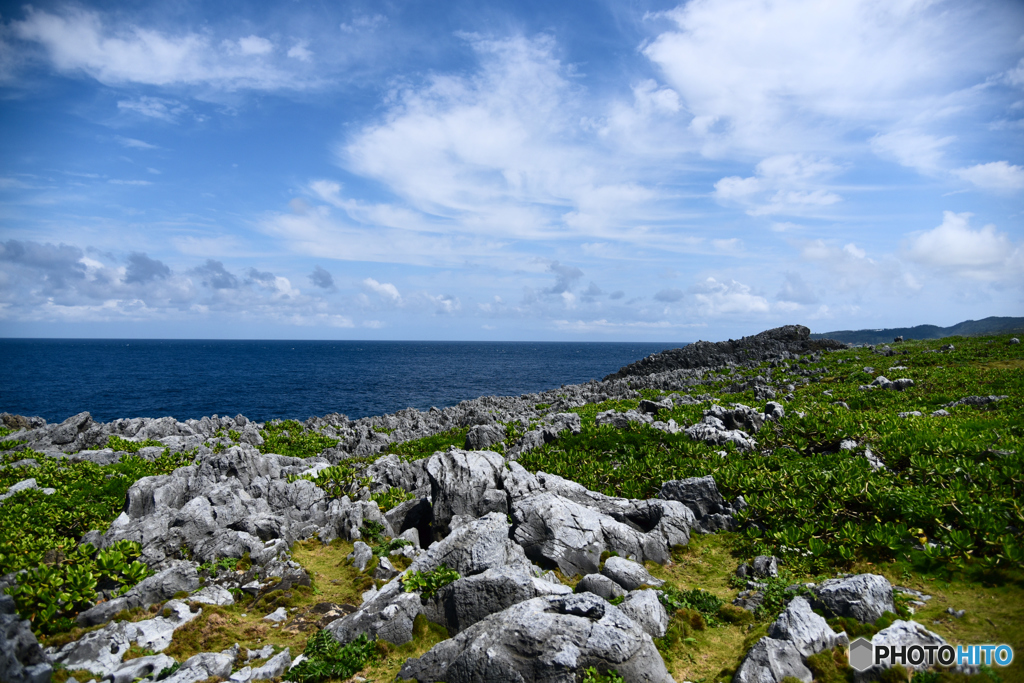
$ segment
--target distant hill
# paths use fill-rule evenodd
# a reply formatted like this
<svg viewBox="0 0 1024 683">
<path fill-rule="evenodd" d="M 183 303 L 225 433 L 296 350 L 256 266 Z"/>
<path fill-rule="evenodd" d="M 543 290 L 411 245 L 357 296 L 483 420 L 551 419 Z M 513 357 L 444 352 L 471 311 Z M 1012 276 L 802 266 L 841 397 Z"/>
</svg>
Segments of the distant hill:
<svg viewBox="0 0 1024 683">
<path fill-rule="evenodd" d="M 919 325 L 915 327 L 865 330 L 846 330 L 811 334 L 810 339 L 833 339 L 848 343 L 861 344 L 870 344 L 891 343 L 896 336 L 903 336 L 904 340 L 917 339 L 936 339 L 951 336 L 977 336 L 989 334 L 1003 334 L 1017 332 L 1024 333 L 1024 317 L 997 317 L 993 316 L 978 321 L 968 320 L 950 327 L 940 327 L 932 325 Z"/>
</svg>

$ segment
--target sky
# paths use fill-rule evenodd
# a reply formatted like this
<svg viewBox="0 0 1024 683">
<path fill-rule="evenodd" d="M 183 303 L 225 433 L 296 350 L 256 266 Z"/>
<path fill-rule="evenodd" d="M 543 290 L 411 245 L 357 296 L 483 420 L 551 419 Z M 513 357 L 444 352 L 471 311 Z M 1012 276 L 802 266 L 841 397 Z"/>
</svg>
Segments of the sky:
<svg viewBox="0 0 1024 683">
<path fill-rule="evenodd" d="M 895 0 L 483 1 L 46 2 L 0 4 L 0 337 L 654 341 L 720 340 L 797 322 L 818 331 L 906 326 L 1024 314 L 1024 3 L 1014 0 Z"/>
</svg>

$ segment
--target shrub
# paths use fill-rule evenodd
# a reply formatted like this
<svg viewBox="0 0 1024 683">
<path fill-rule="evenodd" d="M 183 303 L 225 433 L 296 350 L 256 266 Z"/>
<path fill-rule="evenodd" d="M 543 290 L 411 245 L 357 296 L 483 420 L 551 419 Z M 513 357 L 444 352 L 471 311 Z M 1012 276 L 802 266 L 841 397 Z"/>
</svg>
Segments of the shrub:
<svg viewBox="0 0 1024 683">
<path fill-rule="evenodd" d="M 423 599 L 429 599 L 435 595 L 439 589 L 461 578 L 459 573 L 443 564 L 436 569 L 428 572 L 414 571 L 406 574 L 402 579 L 402 584 L 405 592 L 420 591 Z"/>
<path fill-rule="evenodd" d="M 364 633 L 355 640 L 345 645 L 339 643 L 326 630 L 321 630 L 308 639 L 303 653 L 307 658 L 289 671 L 287 677 L 295 683 L 318 683 L 330 679 L 346 680 L 364 668 L 377 653 L 376 641 L 368 638 Z"/>
</svg>

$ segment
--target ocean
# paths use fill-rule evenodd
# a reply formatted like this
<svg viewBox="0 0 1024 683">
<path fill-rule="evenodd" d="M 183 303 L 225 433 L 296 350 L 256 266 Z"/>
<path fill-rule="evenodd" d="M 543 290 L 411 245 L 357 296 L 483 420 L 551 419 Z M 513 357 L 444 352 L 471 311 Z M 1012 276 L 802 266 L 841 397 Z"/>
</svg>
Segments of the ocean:
<svg viewBox="0 0 1024 683">
<path fill-rule="evenodd" d="M 59 422 L 81 411 L 89 411 L 95 420 L 105 422 L 119 418 L 172 416 L 179 420 L 205 416 L 242 414 L 253 420 L 300 419 L 336 412 L 355 418 L 388 413 L 410 407 L 426 410 L 433 406 L 441 408 L 484 395 L 520 395 L 598 379 L 650 354 L 684 345 L 680 343 L 305 341 L 28 339 L 0 339 L 3 368 L 0 384 L 0 411 Z"/>
</svg>

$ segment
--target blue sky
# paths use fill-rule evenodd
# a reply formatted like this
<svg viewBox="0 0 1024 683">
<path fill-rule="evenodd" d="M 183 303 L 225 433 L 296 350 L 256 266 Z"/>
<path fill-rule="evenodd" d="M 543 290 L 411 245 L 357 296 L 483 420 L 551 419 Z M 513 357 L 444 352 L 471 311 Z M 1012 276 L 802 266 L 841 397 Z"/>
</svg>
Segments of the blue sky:
<svg viewBox="0 0 1024 683">
<path fill-rule="evenodd" d="M 0 4 L 0 336 L 685 341 L 734 337 L 797 321 L 817 331 L 957 322 L 994 315 L 1024 315 L 1024 4 L 1014 1 L 870 0 L 692 0 L 688 2 L 290 2 Z"/>
</svg>

